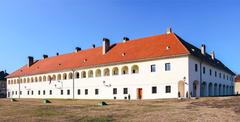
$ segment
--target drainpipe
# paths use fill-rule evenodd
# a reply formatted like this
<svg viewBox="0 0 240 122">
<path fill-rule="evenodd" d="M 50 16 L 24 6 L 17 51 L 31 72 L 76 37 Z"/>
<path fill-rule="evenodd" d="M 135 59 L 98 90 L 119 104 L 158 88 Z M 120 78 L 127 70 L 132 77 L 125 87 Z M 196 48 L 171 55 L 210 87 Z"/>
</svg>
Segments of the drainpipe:
<svg viewBox="0 0 240 122">
<path fill-rule="evenodd" d="M 19 84 L 19 88 L 18 97 L 20 100 L 20 77 L 18 77 L 19 81 L 18 86 Z"/>
<path fill-rule="evenodd" d="M 72 98 L 74 101 L 75 97 L 75 70 L 72 70 L 73 74 L 73 79 L 72 77 L 73 81 L 73 98 Z"/>
</svg>

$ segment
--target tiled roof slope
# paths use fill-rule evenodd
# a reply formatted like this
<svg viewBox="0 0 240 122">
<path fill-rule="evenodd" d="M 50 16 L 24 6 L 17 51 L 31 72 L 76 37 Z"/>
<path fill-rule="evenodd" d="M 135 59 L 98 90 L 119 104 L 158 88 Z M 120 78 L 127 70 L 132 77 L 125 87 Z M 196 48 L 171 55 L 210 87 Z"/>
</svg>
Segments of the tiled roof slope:
<svg viewBox="0 0 240 122">
<path fill-rule="evenodd" d="M 238 75 L 237 77 L 236 75 L 235 82 L 239 82 L 240 84 L 240 75 Z"/>
<path fill-rule="evenodd" d="M 210 56 L 207 52 L 205 55 L 202 54 L 200 49 L 189 43 L 185 41 L 180 37 L 176 34 L 175 34 L 176 36 L 184 45 L 192 55 L 202 60 L 203 61 L 207 62 L 212 65 L 219 68 L 220 69 L 224 70 L 229 73 L 233 75 L 234 75 L 236 74 L 232 71 L 219 60 L 216 58 L 213 60 L 212 61 L 211 54 Z"/>
<path fill-rule="evenodd" d="M 98 47 L 62 55 L 51 57 L 44 59 L 38 60 L 31 66 L 26 65 L 14 72 L 7 76 L 8 78 L 13 77 L 32 75 L 65 70 L 66 70 L 98 66 L 119 63 L 136 61 L 143 60 L 158 58 L 163 58 L 177 56 L 192 54 L 200 58 L 208 59 L 209 55 L 205 57 L 199 54 L 199 49 L 186 42 L 174 33 L 165 34 L 147 37 L 128 41 L 124 43 L 123 42 L 111 45 L 111 49 L 104 55 L 102 53 L 102 46 Z M 220 64 L 214 63 L 215 61 L 206 60 L 210 63 L 224 69 L 230 73 L 234 73 L 226 67 L 221 63 Z M 196 48 L 197 53 L 196 54 L 191 51 L 191 48 Z"/>
</svg>

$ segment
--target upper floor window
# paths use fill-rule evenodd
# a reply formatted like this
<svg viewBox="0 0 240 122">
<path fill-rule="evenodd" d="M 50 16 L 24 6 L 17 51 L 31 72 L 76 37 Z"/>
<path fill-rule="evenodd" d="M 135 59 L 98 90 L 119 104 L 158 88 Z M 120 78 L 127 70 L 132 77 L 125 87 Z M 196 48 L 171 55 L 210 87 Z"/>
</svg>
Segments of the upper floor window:
<svg viewBox="0 0 240 122">
<path fill-rule="evenodd" d="M 204 68 L 203 66 L 203 74 L 205 74 L 206 70 L 205 66 Z"/>
<path fill-rule="evenodd" d="M 198 64 L 195 64 L 195 72 L 198 72 Z"/>
<path fill-rule="evenodd" d="M 151 72 L 156 72 L 156 65 L 154 64 L 152 65 L 151 66 Z"/>
<path fill-rule="evenodd" d="M 99 93 L 99 89 L 95 89 L 95 95 L 98 95 Z"/>
<path fill-rule="evenodd" d="M 123 94 L 128 94 L 128 88 L 124 88 L 123 90 Z"/>
<path fill-rule="evenodd" d="M 215 77 L 217 77 L 217 71 L 215 71 Z"/>
<path fill-rule="evenodd" d="M 223 77 L 222 76 L 221 72 L 220 74 L 219 72 L 219 78 Z"/>
<path fill-rule="evenodd" d="M 165 71 L 170 71 L 171 69 L 171 64 L 169 63 L 165 63 Z"/>
<path fill-rule="evenodd" d="M 70 90 L 67 90 L 67 95 L 70 95 Z"/>
<path fill-rule="evenodd" d="M 212 70 L 210 68 L 209 73 L 211 77 L 212 74 Z"/>
<path fill-rule="evenodd" d="M 117 94 L 117 88 L 113 88 L 113 94 Z"/>
<path fill-rule="evenodd" d="M 166 86 L 166 93 L 171 93 L 171 86 Z"/>
<path fill-rule="evenodd" d="M 139 73 L 139 67 L 137 65 L 134 65 L 134 67 L 133 65 L 131 69 L 132 73 L 132 74 Z"/>
<path fill-rule="evenodd" d="M 225 74 L 223 74 L 223 79 L 225 79 Z"/>
</svg>

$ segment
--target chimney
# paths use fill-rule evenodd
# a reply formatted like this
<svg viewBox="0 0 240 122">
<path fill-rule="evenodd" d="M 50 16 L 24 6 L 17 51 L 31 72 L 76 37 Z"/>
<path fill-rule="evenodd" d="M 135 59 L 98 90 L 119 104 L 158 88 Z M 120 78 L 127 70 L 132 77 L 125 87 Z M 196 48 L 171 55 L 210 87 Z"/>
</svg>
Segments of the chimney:
<svg viewBox="0 0 240 122">
<path fill-rule="evenodd" d="M 166 34 L 168 34 L 172 33 L 172 28 L 170 27 L 168 28 L 167 29 Z"/>
<path fill-rule="evenodd" d="M 48 57 L 48 55 L 43 55 L 43 59 L 49 58 Z"/>
<path fill-rule="evenodd" d="M 203 44 L 201 46 L 201 52 L 204 56 L 206 53 L 206 46 L 207 45 Z"/>
<path fill-rule="evenodd" d="M 212 60 L 215 60 L 215 52 L 213 51 L 212 50 L 211 55 Z"/>
<path fill-rule="evenodd" d="M 106 38 L 103 38 L 103 44 L 102 47 L 103 45 L 102 50 L 103 55 L 106 54 L 110 47 L 110 40 Z"/>
<path fill-rule="evenodd" d="M 28 56 L 28 66 L 31 67 L 29 66 L 33 65 L 34 61 L 34 57 L 30 56 Z"/>
<path fill-rule="evenodd" d="M 127 37 L 123 37 L 123 43 L 127 42 L 128 40 L 129 42 L 129 38 Z"/>
<path fill-rule="evenodd" d="M 95 48 L 97 46 L 94 44 L 92 44 L 92 47 Z"/>
<path fill-rule="evenodd" d="M 77 52 L 81 51 L 81 48 L 80 47 L 76 47 L 75 50 L 75 52 Z"/>
<path fill-rule="evenodd" d="M 57 51 L 56 56 L 59 56 L 59 53 Z"/>
</svg>

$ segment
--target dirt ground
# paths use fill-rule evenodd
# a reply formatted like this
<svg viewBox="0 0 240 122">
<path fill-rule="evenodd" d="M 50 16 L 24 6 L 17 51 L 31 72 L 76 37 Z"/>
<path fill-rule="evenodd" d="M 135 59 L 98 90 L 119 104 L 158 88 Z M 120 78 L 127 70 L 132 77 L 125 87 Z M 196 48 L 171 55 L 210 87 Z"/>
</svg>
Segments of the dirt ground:
<svg viewBox="0 0 240 122">
<path fill-rule="evenodd" d="M 53 103 L 45 104 L 44 105 L 43 100 L 35 99 L 25 99 L 17 100 L 17 102 L 13 102 L 9 99 L 0 99 L 0 121 L 7 121 L 5 122 L 13 121 L 26 122 L 30 121 L 37 122 L 43 121 L 41 122 L 53 121 L 62 122 L 69 121 L 73 122 L 84 121 L 103 121 L 101 122 L 110 121 L 144 121 L 148 122 L 155 121 L 165 122 L 170 121 L 170 122 L 177 121 L 179 122 L 184 121 L 219 121 L 217 122 L 226 121 L 240 121 L 240 97 L 215 97 L 211 98 L 204 98 L 192 100 L 179 100 L 175 99 L 167 100 L 155 100 L 133 101 L 127 101 L 105 100 L 109 105 L 107 106 L 99 106 L 96 104 L 102 100 L 49 100 Z"/>
</svg>

